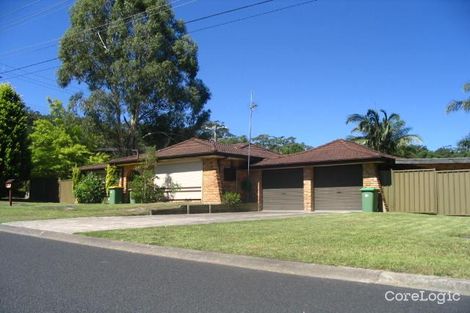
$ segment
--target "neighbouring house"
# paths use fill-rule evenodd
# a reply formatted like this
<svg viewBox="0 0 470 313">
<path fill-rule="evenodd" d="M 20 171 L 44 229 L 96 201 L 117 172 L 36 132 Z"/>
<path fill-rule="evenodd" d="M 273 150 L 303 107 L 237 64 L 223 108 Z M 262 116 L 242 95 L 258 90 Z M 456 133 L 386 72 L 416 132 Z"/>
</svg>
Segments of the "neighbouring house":
<svg viewBox="0 0 470 313">
<path fill-rule="evenodd" d="M 247 178 L 248 144 L 225 144 L 193 138 L 157 151 L 156 182 L 159 186 L 165 186 L 170 183 L 177 183 L 181 188 L 173 195 L 173 200 L 188 200 L 206 203 L 218 204 L 222 202 L 222 193 L 230 191 L 239 192 L 246 202 L 256 202 L 259 209 L 270 210 L 361 210 L 361 187 L 373 187 L 379 190 L 381 207 L 385 210 L 396 211 L 453 214 L 461 215 L 470 214 L 470 185 L 470 158 L 448 159 L 404 159 L 385 154 L 346 140 L 340 139 L 306 151 L 289 155 L 281 155 L 251 144 L 250 164 L 250 174 L 251 190 L 247 191 L 243 186 Z M 109 161 L 121 170 L 120 184 L 125 191 L 137 165 L 144 159 L 144 155 L 134 155 Z M 459 186 L 453 194 L 448 206 L 453 205 L 453 199 L 464 199 L 458 204 L 459 210 L 444 209 L 445 204 L 439 204 L 437 193 L 450 194 L 444 189 L 432 186 L 440 179 L 455 180 Z M 81 167 L 82 171 L 104 172 L 106 163 Z M 454 186 L 450 183 L 442 183 L 443 187 Z M 400 192 L 406 192 L 409 196 L 403 197 Z M 417 210 L 421 205 L 424 209 Z"/>
</svg>

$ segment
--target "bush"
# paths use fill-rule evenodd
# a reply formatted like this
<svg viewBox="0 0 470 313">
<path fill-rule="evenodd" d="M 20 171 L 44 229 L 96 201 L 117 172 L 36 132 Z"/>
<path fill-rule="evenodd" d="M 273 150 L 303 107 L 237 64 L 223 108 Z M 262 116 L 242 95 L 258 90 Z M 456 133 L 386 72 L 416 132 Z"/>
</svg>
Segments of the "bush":
<svg viewBox="0 0 470 313">
<path fill-rule="evenodd" d="M 233 208 L 235 208 L 239 206 L 241 202 L 241 197 L 239 193 L 235 192 L 225 192 L 222 196 L 222 200 L 224 204 L 228 205 L 228 207 Z"/>
<path fill-rule="evenodd" d="M 135 199 L 136 203 L 150 203 L 155 202 L 162 201 L 166 200 L 164 193 L 164 188 L 160 188 L 154 184 L 154 175 L 151 171 L 146 171 L 139 175 L 135 175 L 129 185 L 129 186 L 132 191 L 133 198 Z"/>
<path fill-rule="evenodd" d="M 103 181 L 97 176 L 93 173 L 90 173 L 83 177 L 80 181 L 75 188 L 74 193 L 78 203 L 101 203 L 105 194 L 105 190 Z"/>
</svg>

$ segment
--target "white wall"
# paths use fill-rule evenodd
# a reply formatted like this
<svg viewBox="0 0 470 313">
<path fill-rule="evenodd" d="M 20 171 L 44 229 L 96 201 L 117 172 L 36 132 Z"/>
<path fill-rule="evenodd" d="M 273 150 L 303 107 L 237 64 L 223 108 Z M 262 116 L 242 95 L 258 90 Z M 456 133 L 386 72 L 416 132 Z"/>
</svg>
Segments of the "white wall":
<svg viewBox="0 0 470 313">
<path fill-rule="evenodd" d="M 202 198 L 202 160 L 198 159 L 197 160 L 191 159 L 193 160 L 177 161 L 163 161 L 157 163 L 155 183 L 159 186 L 168 186 L 172 183 L 175 183 L 179 185 L 180 189 L 172 195 L 171 199 L 178 200 L 197 200 Z"/>
</svg>

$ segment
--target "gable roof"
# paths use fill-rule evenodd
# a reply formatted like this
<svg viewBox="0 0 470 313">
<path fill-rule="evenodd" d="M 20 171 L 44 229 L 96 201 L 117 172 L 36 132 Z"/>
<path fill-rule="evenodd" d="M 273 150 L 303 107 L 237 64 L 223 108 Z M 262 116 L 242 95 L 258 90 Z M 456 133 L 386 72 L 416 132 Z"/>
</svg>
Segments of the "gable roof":
<svg viewBox="0 0 470 313">
<path fill-rule="evenodd" d="M 248 143 L 224 144 L 217 142 L 195 138 L 192 138 L 159 150 L 156 153 L 158 159 L 165 159 L 202 156 L 216 155 L 246 158 L 248 157 Z M 250 154 L 252 158 L 262 159 L 278 157 L 281 156 L 276 153 L 255 145 L 251 145 L 251 149 Z M 145 158 L 145 154 L 138 155 L 134 155 L 113 159 L 109 161 L 109 164 L 115 164 L 136 163 L 141 161 Z M 100 169 L 105 167 L 105 164 L 99 164 L 95 165 L 90 165 L 81 167 L 82 170 L 87 170 Z"/>
<path fill-rule="evenodd" d="M 165 148 L 158 150 L 157 155 L 158 158 L 168 158 L 188 156 L 217 155 L 248 157 L 248 144 L 225 144 L 217 142 L 195 138 L 192 138 L 187 140 Z M 251 145 L 251 156 L 257 158 L 267 158 L 278 157 L 279 154 L 269 151 L 259 146 Z"/>
<path fill-rule="evenodd" d="M 288 166 L 314 164 L 336 163 L 358 161 L 381 161 L 394 160 L 394 157 L 371 149 L 359 144 L 342 139 L 338 139 L 331 142 L 306 151 L 293 154 L 280 156 L 276 158 L 266 159 L 252 166 L 255 167 L 267 167 Z"/>
</svg>

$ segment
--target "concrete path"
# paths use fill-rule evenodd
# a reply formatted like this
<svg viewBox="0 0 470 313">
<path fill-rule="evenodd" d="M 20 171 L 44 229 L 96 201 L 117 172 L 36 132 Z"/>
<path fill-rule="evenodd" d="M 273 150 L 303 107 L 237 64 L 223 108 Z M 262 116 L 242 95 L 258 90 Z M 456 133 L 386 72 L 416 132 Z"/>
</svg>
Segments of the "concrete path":
<svg viewBox="0 0 470 313">
<path fill-rule="evenodd" d="M 282 218 L 308 215 L 301 211 L 293 211 L 289 212 L 285 211 L 280 212 L 272 211 L 265 211 L 263 212 L 218 213 L 208 214 L 194 214 L 188 215 L 184 214 L 166 215 L 132 216 L 100 217 L 86 217 L 63 219 L 24 221 L 5 223 L 7 225 L 47 231 L 51 231 L 70 234 L 82 232 L 121 229 L 181 225 L 203 224 L 268 219 Z"/>
</svg>

